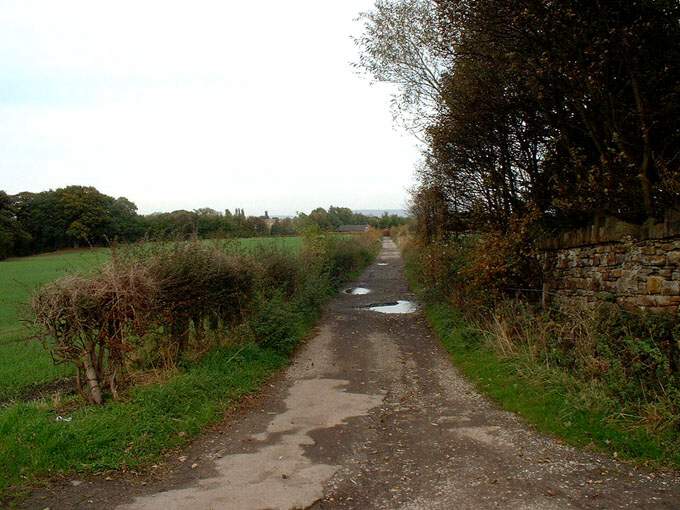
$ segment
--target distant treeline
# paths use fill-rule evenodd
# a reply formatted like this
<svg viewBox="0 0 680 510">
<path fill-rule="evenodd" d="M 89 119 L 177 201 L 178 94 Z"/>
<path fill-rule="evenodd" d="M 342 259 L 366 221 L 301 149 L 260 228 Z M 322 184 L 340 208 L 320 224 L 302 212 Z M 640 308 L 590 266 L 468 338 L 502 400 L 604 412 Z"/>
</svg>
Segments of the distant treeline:
<svg viewBox="0 0 680 510">
<path fill-rule="evenodd" d="M 378 228 L 387 228 L 403 224 L 407 219 L 396 215 L 373 217 L 353 213 L 349 208 L 331 206 L 328 210 L 318 208 L 308 214 L 300 213 L 292 218 L 270 218 L 266 212 L 264 216 L 247 216 L 243 209 L 219 211 L 208 208 L 141 215 L 137 213 L 137 206 L 125 197 L 116 198 L 103 194 L 93 187 L 79 186 L 68 187 L 36 193 L 24 192 L 12 196 L 0 190 L 0 259 L 73 247 L 106 245 L 113 241 L 132 242 L 143 238 L 156 239 L 185 238 L 194 235 L 203 238 L 228 237 L 250 237 L 272 235 L 294 235 L 313 224 L 324 230 L 333 230 L 344 224 L 369 224 Z"/>
</svg>

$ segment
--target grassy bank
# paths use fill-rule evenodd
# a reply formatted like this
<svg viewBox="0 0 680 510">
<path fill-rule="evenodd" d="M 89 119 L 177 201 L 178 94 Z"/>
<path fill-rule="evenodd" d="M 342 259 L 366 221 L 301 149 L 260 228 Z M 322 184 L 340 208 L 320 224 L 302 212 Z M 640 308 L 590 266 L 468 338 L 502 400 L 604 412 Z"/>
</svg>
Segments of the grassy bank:
<svg viewBox="0 0 680 510">
<path fill-rule="evenodd" d="M 164 384 L 154 384 L 133 389 L 124 400 L 101 407 L 78 406 L 73 410 L 73 402 L 68 401 L 56 406 L 48 402 L 24 403 L 12 406 L 0 412 L 0 464 L 2 471 L 0 478 L 0 493 L 9 486 L 32 481 L 38 476 L 72 473 L 88 473 L 116 469 L 136 468 L 156 459 L 163 450 L 184 444 L 209 424 L 218 421 L 227 407 L 243 395 L 253 391 L 274 371 L 286 364 L 286 357 L 271 349 L 264 349 L 252 343 L 239 347 L 224 347 L 215 350 L 199 362 L 178 373 Z"/>
<path fill-rule="evenodd" d="M 147 350 L 145 343 L 139 342 L 128 370 L 127 384 L 118 396 L 106 393 L 103 406 L 89 405 L 79 396 L 12 404 L 0 410 L 0 500 L 11 497 L 39 478 L 72 473 L 90 473 L 143 466 L 159 458 L 163 451 L 186 443 L 209 424 L 219 421 L 225 411 L 243 395 L 254 391 L 274 372 L 285 365 L 296 344 L 310 332 L 320 313 L 323 303 L 335 293 L 341 282 L 360 271 L 377 254 L 378 244 L 375 238 L 333 240 L 319 237 L 306 240 L 304 249 L 288 240 L 288 248 L 270 246 L 244 257 L 230 251 L 226 260 L 243 264 L 243 271 L 251 271 L 255 279 L 252 287 L 248 287 L 247 303 L 235 316 L 241 318 L 227 327 L 197 333 L 202 320 L 192 326 L 192 334 L 183 355 L 169 366 L 157 368 L 156 349 Z M 154 326 L 149 337 L 150 346 L 171 341 L 163 335 L 159 337 Z M 193 263 L 195 254 L 212 255 L 213 251 L 189 247 L 187 262 Z M 141 355 L 151 356 L 151 365 L 139 365 Z"/>
<path fill-rule="evenodd" d="M 480 391 L 489 396 L 507 410 L 519 414 L 538 430 L 557 437 L 572 445 L 600 450 L 618 458 L 656 467 L 680 468 L 680 433 L 672 415 L 661 418 L 663 413 L 672 414 L 673 410 L 663 409 L 674 396 L 658 398 L 647 395 L 646 403 L 640 396 L 635 400 L 625 394 L 626 389 L 620 379 L 584 376 L 581 371 L 568 369 L 555 362 L 549 362 L 532 353 L 530 348 L 500 349 L 499 344 L 510 340 L 496 338 L 504 332 L 482 321 L 471 322 L 448 300 L 432 292 L 419 278 L 420 272 L 417 254 L 407 251 L 407 272 L 411 286 L 423 297 L 427 317 L 455 364 L 476 386 Z M 635 386 L 640 381 L 627 381 Z M 651 415 L 642 415 L 644 410 Z"/>
</svg>

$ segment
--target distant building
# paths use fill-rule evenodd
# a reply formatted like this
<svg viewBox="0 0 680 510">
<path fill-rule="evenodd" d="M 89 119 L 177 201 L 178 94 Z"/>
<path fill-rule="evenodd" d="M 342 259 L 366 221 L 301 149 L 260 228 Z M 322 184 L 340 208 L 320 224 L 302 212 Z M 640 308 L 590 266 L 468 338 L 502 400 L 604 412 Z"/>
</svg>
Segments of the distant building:
<svg viewBox="0 0 680 510">
<path fill-rule="evenodd" d="M 359 233 L 368 232 L 370 227 L 367 223 L 362 225 L 342 225 L 336 230 L 341 233 Z"/>
<path fill-rule="evenodd" d="M 278 223 L 278 218 L 272 218 L 267 217 L 263 218 L 265 225 L 268 231 L 271 232 L 272 228 L 277 221 Z"/>
</svg>

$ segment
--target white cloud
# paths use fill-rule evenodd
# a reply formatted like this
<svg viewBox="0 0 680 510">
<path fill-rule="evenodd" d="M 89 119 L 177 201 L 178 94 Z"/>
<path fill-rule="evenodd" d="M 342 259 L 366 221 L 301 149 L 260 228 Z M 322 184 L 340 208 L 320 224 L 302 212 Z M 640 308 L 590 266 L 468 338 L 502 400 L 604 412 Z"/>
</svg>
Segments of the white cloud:
<svg viewBox="0 0 680 510">
<path fill-rule="evenodd" d="M 94 185 L 107 194 L 128 196 L 145 212 L 204 206 L 287 213 L 333 203 L 358 208 L 403 207 L 417 154 L 413 140 L 393 129 L 385 87 L 372 87 L 353 73 L 349 65 L 355 54 L 349 35 L 360 30 L 353 20 L 359 11 L 370 8 L 371 1 L 156 2 L 43 1 L 18 0 L 0 5 L 0 27 L 9 43 L 0 52 L 8 80 L 0 95 L 0 186 L 11 192 L 43 189 L 77 183 Z"/>
</svg>

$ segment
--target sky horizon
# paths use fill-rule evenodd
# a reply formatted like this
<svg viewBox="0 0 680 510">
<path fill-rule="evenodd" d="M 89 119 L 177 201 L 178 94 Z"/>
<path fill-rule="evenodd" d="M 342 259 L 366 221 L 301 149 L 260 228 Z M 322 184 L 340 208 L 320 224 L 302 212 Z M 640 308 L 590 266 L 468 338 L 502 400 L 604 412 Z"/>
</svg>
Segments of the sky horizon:
<svg viewBox="0 0 680 510">
<path fill-rule="evenodd" d="M 73 184 L 93 186 L 107 195 L 127 197 L 137 205 L 141 214 L 206 207 L 218 210 L 242 208 L 253 213 L 292 214 L 334 204 L 355 209 L 405 209 L 419 154 L 416 138 L 395 127 L 390 110 L 390 87 L 371 83 L 356 74 L 350 63 L 358 58 L 351 37 L 362 31 L 356 15 L 371 8 L 374 0 L 353 0 L 325 5 L 309 0 L 286 3 L 270 1 L 232 5 L 216 1 L 179 2 L 151 0 L 142 3 L 125 0 L 110 5 L 82 0 L 10 0 L 0 5 L 0 23 L 6 43 L 0 52 L 5 79 L 0 89 L 0 188 L 10 193 L 47 190 Z"/>
</svg>

